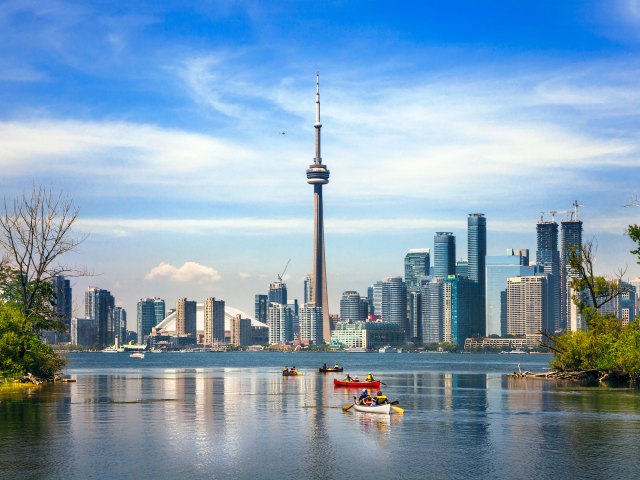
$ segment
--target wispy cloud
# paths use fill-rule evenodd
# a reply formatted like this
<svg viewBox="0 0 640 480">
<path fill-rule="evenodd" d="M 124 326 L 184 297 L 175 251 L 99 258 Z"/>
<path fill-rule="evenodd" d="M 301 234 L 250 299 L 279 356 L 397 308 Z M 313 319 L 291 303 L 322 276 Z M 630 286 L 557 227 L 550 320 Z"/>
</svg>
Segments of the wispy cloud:
<svg viewBox="0 0 640 480">
<path fill-rule="evenodd" d="M 167 278 L 173 281 L 182 283 L 196 281 L 217 281 L 222 278 L 218 272 L 214 269 L 200 264 L 196 262 L 189 261 L 184 263 L 180 268 L 167 263 L 163 262 L 152 268 L 145 276 L 145 280 L 152 280 L 160 278 Z"/>
</svg>

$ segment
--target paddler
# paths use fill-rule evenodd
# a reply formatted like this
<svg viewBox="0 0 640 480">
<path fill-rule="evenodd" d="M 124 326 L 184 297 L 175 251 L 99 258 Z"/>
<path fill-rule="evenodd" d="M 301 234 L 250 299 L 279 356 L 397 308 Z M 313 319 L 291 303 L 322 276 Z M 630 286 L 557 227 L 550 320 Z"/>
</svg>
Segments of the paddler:
<svg viewBox="0 0 640 480">
<path fill-rule="evenodd" d="M 283 369 L 284 372 L 289 372 L 288 366 L 285 366 Z"/>
<path fill-rule="evenodd" d="M 343 381 L 346 382 L 351 382 L 352 380 L 352 379 L 349 373 L 347 373 L 346 376 Z"/>
<path fill-rule="evenodd" d="M 375 381 L 373 376 L 371 372 L 369 372 L 365 379 L 366 382 L 373 382 Z"/>
<path fill-rule="evenodd" d="M 378 405 L 386 404 L 387 402 L 387 396 L 384 395 L 383 396 L 381 391 L 378 391 L 377 394 L 374 399 L 375 400 L 375 404 Z"/>
</svg>

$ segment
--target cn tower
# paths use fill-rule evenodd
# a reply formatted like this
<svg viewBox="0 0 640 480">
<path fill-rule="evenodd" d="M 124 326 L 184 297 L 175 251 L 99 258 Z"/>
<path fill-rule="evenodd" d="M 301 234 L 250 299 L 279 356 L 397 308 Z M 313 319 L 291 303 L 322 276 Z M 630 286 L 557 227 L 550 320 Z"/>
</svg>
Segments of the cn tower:
<svg viewBox="0 0 640 480">
<path fill-rule="evenodd" d="M 328 183 L 330 173 L 326 166 L 322 164 L 321 151 L 320 95 L 319 90 L 319 72 L 316 76 L 316 84 L 315 141 L 315 156 L 314 161 L 306 171 L 307 182 L 314 186 L 314 219 L 313 284 L 311 301 L 317 307 L 322 307 L 323 323 L 323 337 L 325 342 L 329 343 L 331 334 L 330 329 L 325 256 L 323 215 L 322 186 Z"/>
</svg>

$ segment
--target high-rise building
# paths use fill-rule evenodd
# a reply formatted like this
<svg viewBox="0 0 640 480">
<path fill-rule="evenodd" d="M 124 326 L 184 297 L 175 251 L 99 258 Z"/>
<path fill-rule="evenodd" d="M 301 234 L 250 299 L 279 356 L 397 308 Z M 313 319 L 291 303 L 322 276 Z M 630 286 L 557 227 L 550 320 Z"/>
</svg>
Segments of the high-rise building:
<svg viewBox="0 0 640 480">
<path fill-rule="evenodd" d="M 455 275 L 459 277 L 468 278 L 469 274 L 469 264 L 468 260 L 463 260 L 461 259 L 456 261 L 455 271 Z"/>
<path fill-rule="evenodd" d="M 289 306 L 285 304 L 275 303 L 270 303 L 268 309 L 269 343 L 272 344 L 279 344 L 289 342 L 293 340 L 292 312 Z"/>
<path fill-rule="evenodd" d="M 420 290 L 409 293 L 408 311 L 409 335 L 409 340 L 415 343 L 419 344 L 423 343 L 422 332 L 422 309 L 421 292 Z"/>
<path fill-rule="evenodd" d="M 283 304 L 287 304 L 287 287 L 285 283 L 278 279 L 277 281 L 270 283 L 269 291 L 268 296 L 268 301 Z"/>
<path fill-rule="evenodd" d="M 197 333 L 197 301 L 190 301 L 185 298 L 181 298 L 177 300 L 176 307 L 176 336 L 190 336 L 195 337 Z"/>
<path fill-rule="evenodd" d="M 304 304 L 299 310 L 299 320 L 300 340 L 305 343 L 310 343 L 316 345 L 324 343 L 323 334 L 323 312 L 321 308 L 316 306 L 313 304 Z"/>
<path fill-rule="evenodd" d="M 456 273 L 456 265 L 455 236 L 450 232 L 437 232 L 434 238 L 434 261 L 433 276 L 436 277 L 445 278 Z"/>
<path fill-rule="evenodd" d="M 422 313 L 422 337 L 425 344 L 436 343 L 442 342 L 444 337 L 443 332 L 443 322 L 444 278 L 440 277 L 435 277 L 430 280 L 422 280 L 421 285 Z"/>
<path fill-rule="evenodd" d="M 548 310 L 546 303 L 548 298 L 547 291 L 547 276 L 524 276 L 507 279 L 507 335 L 539 335 L 539 331 L 549 331 L 547 314 Z"/>
<path fill-rule="evenodd" d="M 153 328 L 161 322 L 165 317 L 166 310 L 165 301 L 157 297 L 140 299 L 137 304 L 137 331 L 138 341 L 141 343 L 146 343 L 147 339 Z"/>
<path fill-rule="evenodd" d="M 429 276 L 430 266 L 430 249 L 426 248 L 421 248 L 419 249 L 410 249 L 404 258 L 405 281 L 408 293 L 418 291 L 420 279 Z"/>
<path fill-rule="evenodd" d="M 225 302 L 221 300 L 216 300 L 215 297 L 209 297 L 204 302 L 204 345 L 213 345 L 216 343 L 223 343 L 225 340 L 225 316 Z"/>
<path fill-rule="evenodd" d="M 448 342 L 457 343 L 463 346 L 465 339 L 484 332 L 476 332 L 476 326 L 472 324 L 470 312 L 470 300 L 473 289 L 473 283 L 467 278 L 451 275 L 445 279 L 442 288 L 442 326 L 443 341 Z"/>
<path fill-rule="evenodd" d="M 254 311 L 255 315 L 255 319 L 265 324 L 267 323 L 267 311 L 269 300 L 268 295 L 260 294 L 255 294 L 255 307 Z"/>
<path fill-rule="evenodd" d="M 367 292 L 368 314 L 370 315 L 375 315 L 374 298 L 374 286 L 372 285 L 367 288 Z"/>
<path fill-rule="evenodd" d="M 470 295 L 469 311 L 470 333 L 475 334 L 483 335 L 486 329 L 485 312 L 485 295 L 486 291 L 485 278 L 485 260 L 487 249 L 486 218 L 483 213 L 471 213 L 468 217 L 468 276 L 471 288 Z"/>
<path fill-rule="evenodd" d="M 557 327 L 561 325 L 560 319 L 561 307 L 560 282 L 560 255 L 558 249 L 558 224 L 554 221 L 548 222 L 541 219 L 537 224 L 537 243 L 536 262 L 548 280 L 546 285 L 548 297 L 546 304 L 548 311 L 546 316 L 549 333 L 553 333 Z"/>
<path fill-rule="evenodd" d="M 71 321 L 70 330 L 70 341 L 72 345 L 93 346 L 97 343 L 98 328 L 96 319 L 90 318 L 79 318 L 73 317 Z"/>
<path fill-rule="evenodd" d="M 486 256 L 486 278 L 485 282 L 486 288 L 486 336 L 496 335 L 501 336 L 507 336 L 507 279 L 513 277 L 536 275 L 536 267 L 525 265 L 524 261 L 528 264 L 527 258 L 518 254 L 508 254 L 501 256 Z M 518 252 L 509 248 L 506 252 Z"/>
<path fill-rule="evenodd" d="M 66 331 L 64 332 L 56 332 L 55 337 L 55 343 L 69 341 L 70 337 L 70 332 L 72 312 L 72 289 L 69 280 L 62 276 L 56 276 L 51 279 L 55 296 L 54 306 L 53 304 L 55 318 L 64 324 Z"/>
<path fill-rule="evenodd" d="M 118 343 L 125 343 L 127 336 L 127 314 L 125 309 L 121 307 L 115 307 L 113 313 L 114 335 L 118 337 Z"/>
<path fill-rule="evenodd" d="M 97 328 L 97 343 L 101 345 L 113 345 L 114 339 L 113 310 L 115 306 L 115 300 L 108 290 L 101 289 L 97 287 L 89 287 L 85 294 L 85 317 L 96 320 Z"/>
<path fill-rule="evenodd" d="M 306 304 L 311 302 L 313 297 L 313 275 L 311 274 L 307 274 L 305 279 L 304 282 L 304 302 L 302 303 Z"/>
<path fill-rule="evenodd" d="M 241 346 L 250 345 L 252 342 L 252 335 L 251 320 L 241 318 L 241 315 L 237 315 L 231 319 L 231 344 L 234 346 Z"/>
<path fill-rule="evenodd" d="M 506 251 L 506 255 L 509 256 L 517 256 L 522 258 L 520 265 L 529 266 L 530 264 L 530 258 L 529 249 L 512 249 L 508 248 Z"/>
<path fill-rule="evenodd" d="M 313 271 L 312 304 L 323 309 L 323 338 L 326 343 L 330 343 L 331 329 L 329 315 L 324 237 L 322 186 L 329 183 L 330 172 L 322 162 L 321 153 L 321 133 L 320 110 L 319 73 L 316 78 L 316 106 L 315 125 L 315 157 L 313 162 L 306 171 L 307 181 L 314 186 L 314 252 Z"/>
<path fill-rule="evenodd" d="M 576 220 L 566 220 L 561 222 L 561 265 L 560 276 L 561 315 L 559 328 L 564 329 L 568 329 L 571 309 L 571 300 L 570 287 L 571 279 L 579 275 L 572 271 L 569 261 L 572 252 L 579 252 L 582 246 L 582 221 Z"/>
<path fill-rule="evenodd" d="M 364 305 L 359 293 L 355 291 L 345 291 L 342 295 L 340 303 L 340 317 L 341 321 L 362 321 L 366 320 L 367 312 L 363 307 L 367 305 L 365 301 Z"/>
</svg>

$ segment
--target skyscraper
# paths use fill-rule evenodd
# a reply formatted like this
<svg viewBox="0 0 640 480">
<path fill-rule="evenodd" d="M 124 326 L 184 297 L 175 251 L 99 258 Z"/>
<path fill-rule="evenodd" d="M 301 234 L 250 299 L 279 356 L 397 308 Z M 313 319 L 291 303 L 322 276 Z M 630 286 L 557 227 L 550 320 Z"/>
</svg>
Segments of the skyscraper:
<svg viewBox="0 0 640 480">
<path fill-rule="evenodd" d="M 322 309 L 311 304 L 304 304 L 299 310 L 299 320 L 300 340 L 306 343 L 310 343 L 315 345 L 323 343 L 322 314 Z"/>
<path fill-rule="evenodd" d="M 279 280 L 274 282 L 270 283 L 268 298 L 269 302 L 281 303 L 282 304 L 287 304 L 287 287 L 285 283 Z"/>
<path fill-rule="evenodd" d="M 561 221 L 561 276 L 560 280 L 561 296 L 561 322 L 559 327 L 566 330 L 568 327 L 571 308 L 570 281 L 578 275 L 573 273 L 569 263 L 569 259 L 571 252 L 575 249 L 579 250 L 582 246 L 582 221 L 575 219 L 570 220 Z"/>
<path fill-rule="evenodd" d="M 127 317 L 126 310 L 121 307 L 115 307 L 113 314 L 114 332 L 114 336 L 117 336 L 119 343 L 125 343 L 127 336 L 126 332 L 127 330 Z"/>
<path fill-rule="evenodd" d="M 480 213 L 471 213 L 468 217 L 468 276 L 471 288 L 470 294 L 469 323 L 470 330 L 464 334 L 477 334 L 484 335 L 486 329 L 485 310 L 485 295 L 486 291 L 485 274 L 485 260 L 487 249 L 486 224 L 486 217 Z"/>
<path fill-rule="evenodd" d="M 103 345 L 113 345 L 114 339 L 113 310 L 115 306 L 115 300 L 108 290 L 101 289 L 97 287 L 89 287 L 85 294 L 85 317 L 96 320 L 97 326 L 97 343 Z"/>
<path fill-rule="evenodd" d="M 422 337 L 425 344 L 442 342 L 444 337 L 443 332 L 444 298 L 444 278 L 440 277 L 436 277 L 431 280 L 423 280 L 421 283 L 422 317 Z"/>
<path fill-rule="evenodd" d="M 165 317 L 165 313 L 166 309 L 164 300 L 155 296 L 154 298 L 150 298 L 140 299 L 137 304 L 137 334 L 139 343 L 146 343 L 146 340 L 152 329 L 162 321 Z"/>
<path fill-rule="evenodd" d="M 541 330 L 550 330 L 548 319 L 546 315 L 548 311 L 545 304 L 548 298 L 546 290 L 548 277 L 544 276 L 523 276 L 521 277 L 509 278 L 507 284 L 507 333 L 510 335 L 538 335 Z"/>
<path fill-rule="evenodd" d="M 409 292 L 419 291 L 419 283 L 421 278 L 429 276 L 430 264 L 430 249 L 426 248 L 422 248 L 420 249 L 410 249 L 406 255 L 404 260 L 405 276 L 405 281 L 408 293 Z"/>
<path fill-rule="evenodd" d="M 360 294 L 355 291 L 345 291 L 342 295 L 340 303 L 340 317 L 341 321 L 362 321 L 366 320 L 366 314 L 363 308 L 363 303 Z"/>
<path fill-rule="evenodd" d="M 541 219 L 537 224 L 537 243 L 536 262 L 538 266 L 542 268 L 544 274 L 547 278 L 547 290 L 548 300 L 546 304 L 548 311 L 546 315 L 546 323 L 545 327 L 549 327 L 549 333 L 553 333 L 556 328 L 560 326 L 561 301 L 560 296 L 560 255 L 558 249 L 558 225 L 555 221 L 547 222 Z"/>
<path fill-rule="evenodd" d="M 221 343 L 225 341 L 225 333 L 224 318 L 225 302 L 221 300 L 216 300 L 215 297 L 209 297 L 204 302 L 204 345 L 212 345 L 215 343 Z"/>
<path fill-rule="evenodd" d="M 305 279 L 304 282 L 304 299 L 303 303 L 305 304 L 310 303 L 312 302 L 313 292 L 313 275 L 311 274 L 307 274 Z"/>
<path fill-rule="evenodd" d="M 307 169 L 306 174 L 308 183 L 313 185 L 314 189 L 314 249 L 312 298 L 310 303 L 322 308 L 323 320 L 323 338 L 326 343 L 330 343 L 330 327 L 327 286 L 324 237 L 323 214 L 322 185 L 328 184 L 330 173 L 326 166 L 322 164 L 321 151 L 320 97 L 319 92 L 319 73 L 316 77 L 316 97 L 315 136 L 315 154 L 314 163 Z"/>
<path fill-rule="evenodd" d="M 275 303 L 270 303 L 268 309 L 269 342 L 271 344 L 278 344 L 293 341 L 292 312 L 289 306 L 285 304 Z"/>
<path fill-rule="evenodd" d="M 456 263 L 455 259 L 456 255 L 455 248 L 455 236 L 450 232 L 437 232 L 434 238 L 434 263 L 433 276 L 443 278 L 448 277 L 448 275 L 455 275 L 456 271 Z"/>
<path fill-rule="evenodd" d="M 267 309 L 269 300 L 268 299 L 268 295 L 260 294 L 255 294 L 254 309 L 255 319 L 265 324 L 267 323 Z"/>
<path fill-rule="evenodd" d="M 190 301 L 185 298 L 181 298 L 177 300 L 176 307 L 176 336 L 191 336 L 195 338 L 197 331 L 196 332 L 197 324 L 197 301 Z"/>
</svg>

